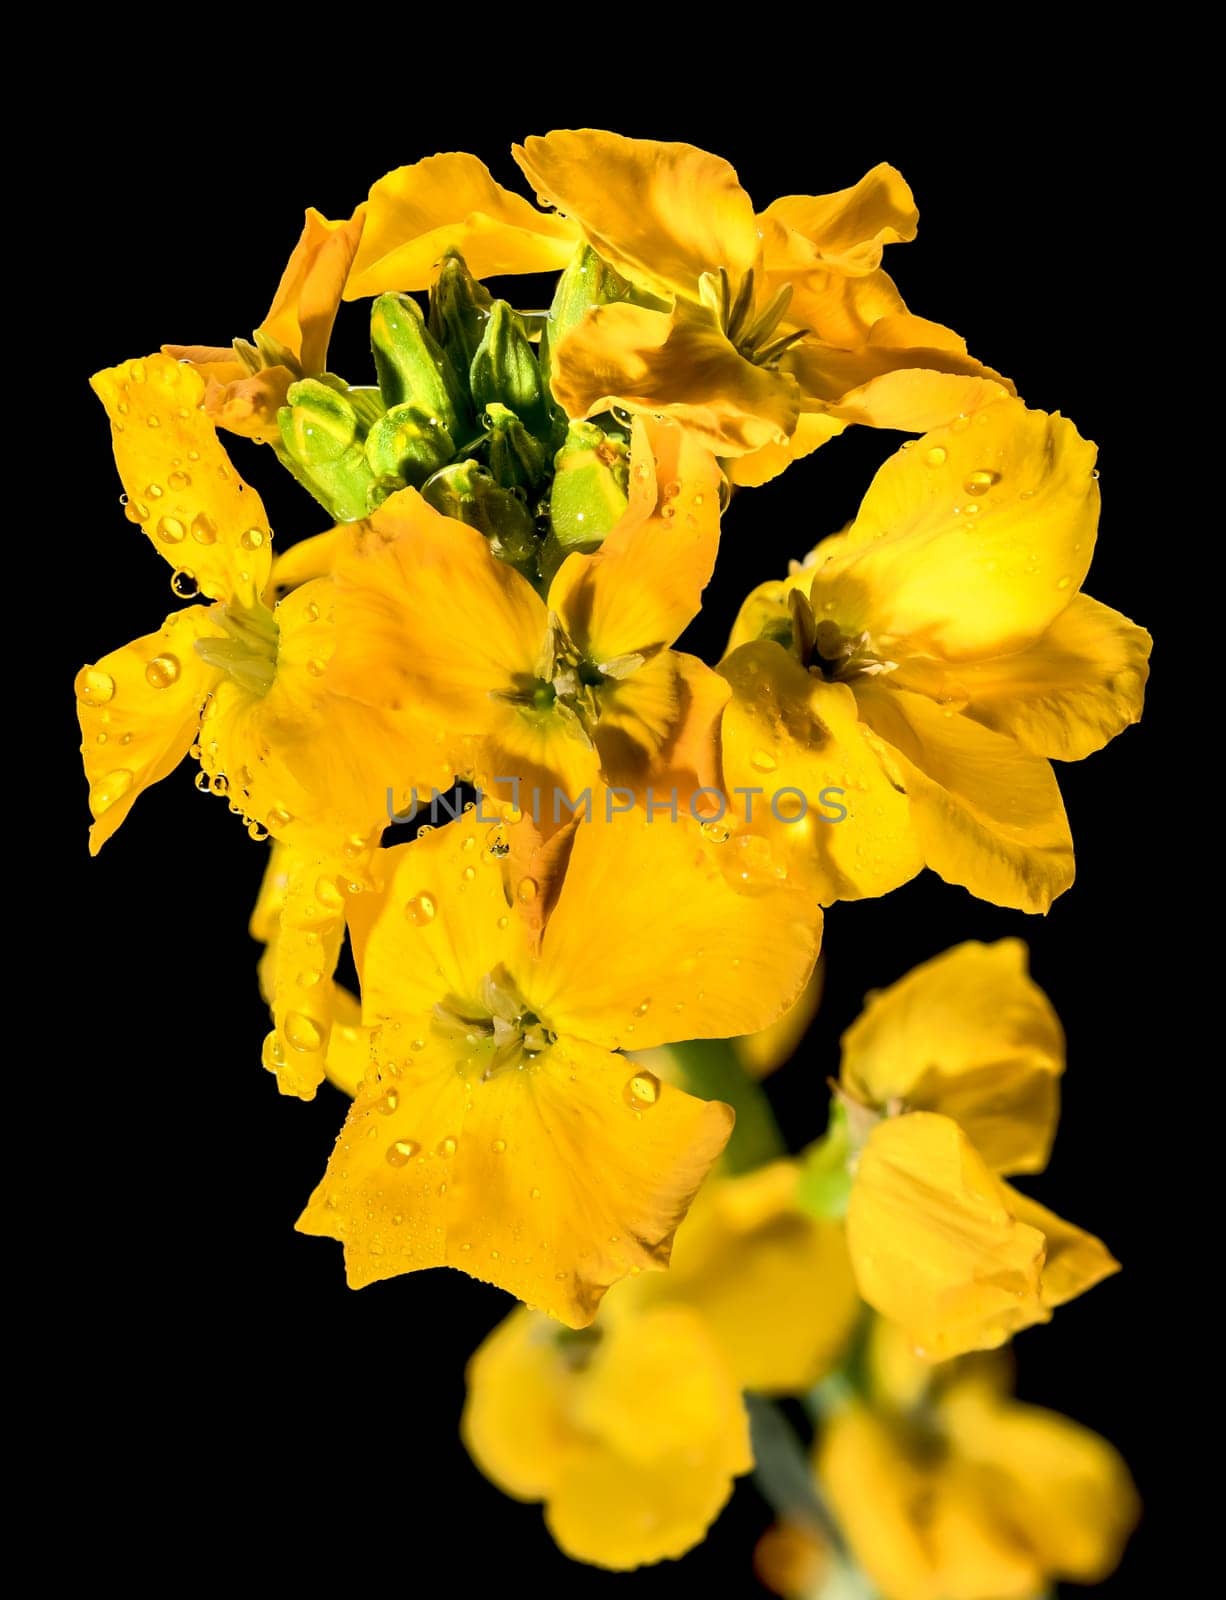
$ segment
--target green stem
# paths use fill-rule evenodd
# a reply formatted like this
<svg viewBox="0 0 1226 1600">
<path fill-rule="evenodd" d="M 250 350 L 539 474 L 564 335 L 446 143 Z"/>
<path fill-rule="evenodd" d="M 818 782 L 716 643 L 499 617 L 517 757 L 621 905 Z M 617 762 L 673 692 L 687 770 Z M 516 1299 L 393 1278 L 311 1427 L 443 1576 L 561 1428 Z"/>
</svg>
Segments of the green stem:
<svg viewBox="0 0 1226 1600">
<path fill-rule="evenodd" d="M 730 1173 L 744 1173 L 787 1154 L 786 1146 L 766 1095 L 760 1086 L 744 1069 L 731 1042 L 727 1040 L 697 1040 L 671 1045 L 671 1049 L 683 1070 L 688 1087 L 701 1098 L 722 1101 L 732 1106 L 736 1114 L 736 1125 L 724 1155 L 724 1167 Z"/>
</svg>

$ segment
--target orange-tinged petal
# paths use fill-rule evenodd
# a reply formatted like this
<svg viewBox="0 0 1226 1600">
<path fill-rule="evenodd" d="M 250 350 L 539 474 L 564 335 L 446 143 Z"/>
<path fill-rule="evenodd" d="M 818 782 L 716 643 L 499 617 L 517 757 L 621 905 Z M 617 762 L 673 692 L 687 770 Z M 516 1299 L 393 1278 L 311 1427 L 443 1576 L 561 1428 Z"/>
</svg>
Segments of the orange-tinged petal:
<svg viewBox="0 0 1226 1600">
<path fill-rule="evenodd" d="M 1014 653 L 950 667 L 932 658 L 904 662 L 895 681 L 943 701 L 966 701 L 964 715 L 1014 739 L 1026 752 L 1051 759 L 1078 760 L 1099 749 L 1141 716 L 1151 642 L 1150 634 L 1117 612 L 1079 593 L 1034 643 Z"/>
<path fill-rule="evenodd" d="M 820 942 L 821 917 L 808 893 L 783 882 L 760 894 L 737 892 L 717 858 L 726 845 L 712 842 L 682 810 L 677 820 L 635 809 L 578 829 L 558 904 L 547 926 L 538 968 L 523 980 L 526 995 L 550 1025 L 613 1048 L 644 1049 L 681 1038 L 726 1037 L 768 1025 L 797 998 L 811 972 Z"/>
<path fill-rule="evenodd" d="M 993 944 L 966 942 L 917 967 L 898 982 L 874 994 L 842 1039 L 841 1084 L 854 1099 L 878 1108 L 900 1101 L 911 1110 L 938 1112 L 957 1121 L 985 1161 L 997 1172 L 1040 1172 L 1046 1164 L 1058 1116 L 1058 1079 L 1064 1068 L 1064 1039 L 1060 1023 L 1047 997 L 1027 975 L 1027 946 L 1019 939 L 1005 939 Z"/>
<path fill-rule="evenodd" d="M 1120 1270 L 1120 1265 L 1100 1239 L 1064 1219 L 1009 1185 L 1004 1184 L 1010 1209 L 1021 1221 L 1042 1231 L 1046 1240 L 1046 1252 L 1041 1289 L 1044 1307 L 1053 1308 L 1069 1301 Z"/>
<path fill-rule="evenodd" d="M 424 290 L 432 284 L 442 257 L 449 251 L 459 251 L 475 278 L 560 270 L 568 263 L 580 235 L 572 222 L 537 210 L 529 201 L 499 185 L 476 156 L 455 152 L 436 155 L 388 173 L 370 191 L 363 230 L 344 295 L 348 301 L 389 291 Z"/>
<path fill-rule="evenodd" d="M 594 555 L 570 555 L 550 586 L 549 607 L 560 615 L 572 639 L 597 663 L 671 644 L 697 613 L 718 552 L 721 474 L 714 459 L 673 422 L 638 417 L 633 424 L 631 498 L 626 513 Z"/>
<path fill-rule="evenodd" d="M 364 209 L 360 207 L 352 218 L 342 221 L 329 221 L 312 207 L 306 211 L 303 231 L 287 264 L 272 303 L 259 331 L 294 356 L 305 374 L 319 373 L 326 368 L 328 347 L 341 296 L 362 232 Z"/>
<path fill-rule="evenodd" d="M 966 1351 L 998 1347 L 1021 1328 L 1051 1317 L 1039 1294 L 1046 1241 L 1040 1229 L 1018 1219 L 1005 1186 L 996 1178 L 956 1123 L 946 1117 L 922 1111 L 884 1120 L 875 1127 L 859 1157 L 847 1217 L 847 1240 L 860 1293 L 873 1308 L 903 1326 L 928 1358 L 943 1360 Z"/>
<path fill-rule="evenodd" d="M 912 878 L 924 864 L 909 805 L 876 743 L 864 735 L 850 688 L 812 675 L 778 644 L 765 641 L 741 645 L 718 668 L 734 689 L 721 725 L 726 792 L 758 789 L 754 809 L 775 845 L 798 870 L 812 876 L 822 903 L 884 894 Z M 781 821 L 800 800 L 783 792 L 795 790 L 805 797 L 804 814 L 794 821 Z"/>
<path fill-rule="evenodd" d="M 370 536 L 359 540 L 335 563 L 339 641 L 332 665 L 332 680 L 338 691 L 370 704 L 393 708 L 421 705 L 460 734 L 484 730 L 492 689 L 512 687 L 518 675 L 531 678 L 546 629 L 546 606 L 518 572 L 494 556 L 480 532 L 434 511 L 413 488 L 392 496 L 370 519 Z"/>
<path fill-rule="evenodd" d="M 682 652 L 669 651 L 661 654 L 623 682 L 607 687 L 602 698 L 602 715 L 595 735 L 606 783 L 633 790 L 644 805 L 648 787 L 657 800 L 676 793 L 683 808 L 703 789 L 718 789 L 720 783 L 719 730 L 729 691 L 725 680 L 698 659 Z M 713 794 L 709 798 L 713 811 L 718 805 Z"/>
<path fill-rule="evenodd" d="M 632 1271 L 665 1267 L 675 1229 L 731 1131 L 732 1111 L 659 1083 L 649 1104 L 630 1091 L 634 1070 L 624 1058 L 566 1037 L 522 1065 L 482 1076 L 490 1058 L 462 1042 L 432 1034 L 430 1013 L 386 1024 L 371 1043 L 375 1067 L 361 1087 L 322 1182 L 297 1225 L 301 1231 L 342 1240 L 352 1287 L 421 1268 L 450 1265 L 500 1286 L 577 1328 L 590 1323 L 608 1286 Z"/>
<path fill-rule="evenodd" d="M 818 1011 L 824 986 L 824 956 L 819 961 L 809 982 L 796 1003 L 774 1023 L 755 1033 L 746 1035 L 734 1041 L 737 1055 L 744 1069 L 755 1079 L 763 1079 L 785 1064 L 795 1053 Z"/>
<path fill-rule="evenodd" d="M 665 411 L 717 456 L 735 456 L 771 445 L 784 445 L 798 422 L 799 390 L 790 375 L 754 365 L 742 357 L 724 335 L 713 313 L 704 307 L 681 301 L 671 314 L 621 302 L 597 307 L 563 337 L 552 355 L 552 385 L 555 398 L 571 418 L 583 418 L 617 405 L 654 412 Z"/>
<path fill-rule="evenodd" d="M 767 444 L 749 453 L 732 458 L 727 464 L 730 480 L 738 486 L 749 487 L 759 486 L 779 475 L 793 462 L 806 456 L 844 431 L 848 423 L 825 412 L 803 410 L 799 413 L 795 429 L 785 443 Z"/>
<path fill-rule="evenodd" d="M 159 631 L 127 644 L 79 671 L 75 684 L 85 772 L 90 786 L 90 810 L 95 819 L 90 836 L 90 854 L 96 854 L 125 818 L 135 800 L 147 788 L 169 774 L 187 754 L 196 737 L 202 705 L 219 675 L 196 654 L 195 640 L 218 632 L 209 608 L 192 606 L 169 616 Z"/>
<path fill-rule="evenodd" d="M 803 1392 L 824 1377 L 841 1355 L 862 1312 L 841 1226 L 809 1217 L 796 1206 L 797 1168 L 792 1161 L 778 1161 L 742 1177 L 714 1179 L 706 1185 L 677 1236 L 669 1273 L 642 1286 L 652 1298 L 680 1302 L 699 1314 L 720 1343 L 742 1388 L 753 1392 L 782 1394 Z"/>
<path fill-rule="evenodd" d="M 1022 1548 L 1032 1551 L 1044 1574 L 1083 1583 L 1100 1582 L 1115 1568 L 1141 1508 L 1127 1466 L 1109 1443 L 1088 1429 L 1056 1413 L 993 1395 L 974 1384 L 956 1384 L 940 1402 L 940 1418 L 960 1459 L 976 1467 L 996 1518 Z"/>
<path fill-rule="evenodd" d="M 572 1415 L 587 1444 L 572 1453 L 547 1502 L 546 1522 L 561 1548 L 575 1558 L 620 1571 L 683 1554 L 701 1540 L 731 1494 L 734 1478 L 752 1469 L 748 1422 L 740 1393 L 717 1344 L 699 1318 L 680 1307 L 661 1307 L 628 1321 L 611 1323 L 594 1349 L 590 1367 L 574 1390 Z"/>
<path fill-rule="evenodd" d="M 276 555 L 272 568 L 271 587 L 275 590 L 288 591 L 314 579 L 329 576 L 338 560 L 353 544 L 353 525 L 346 524 L 334 527 L 322 533 L 303 539 Z"/>
<path fill-rule="evenodd" d="M 111 421 L 115 459 L 127 496 L 126 515 L 145 529 L 153 545 L 175 570 L 189 575 L 202 593 L 212 599 L 254 598 L 263 592 L 271 565 L 271 535 L 262 502 L 232 466 L 202 405 L 205 382 L 192 368 L 157 354 L 96 373 L 91 382 Z"/>
<path fill-rule="evenodd" d="M 815 569 L 812 592 L 815 615 L 832 619 L 847 636 L 867 631 L 883 655 L 931 653 L 961 662 L 1021 649 L 1039 637 L 1070 602 L 1089 568 L 1100 500 L 1093 474 L 1095 451 L 1068 421 L 1003 399 L 902 449 L 879 470 L 849 531 L 825 550 L 827 559 Z"/>
<path fill-rule="evenodd" d="M 585 791 L 594 795 L 598 784 L 601 762 L 598 746 L 588 743 L 583 733 L 554 714 L 491 700 L 484 719 L 487 733 L 477 741 L 473 758 L 473 775 L 478 786 L 491 796 L 490 811 L 499 799 L 530 813 L 546 831 L 567 821 L 574 811 L 585 813 Z"/>
<path fill-rule="evenodd" d="M 487 1337 L 469 1361 L 466 1373 L 467 1394 L 460 1426 L 462 1441 L 482 1472 L 505 1493 L 523 1501 L 546 1499 L 563 1475 L 578 1441 L 569 1416 L 585 1370 L 571 1355 L 572 1347 L 557 1323 L 523 1306 L 512 1311 Z"/>
<path fill-rule="evenodd" d="M 959 884 L 983 900 L 1028 911 L 1044 911 L 1073 881 L 1073 846 L 1058 786 L 1049 764 L 1020 750 L 1016 743 L 921 695 L 890 687 L 888 677 L 856 680 L 855 695 L 861 718 L 890 749 L 897 762 L 899 784 L 908 797 L 914 829 L 926 864 L 948 882 Z"/>
<path fill-rule="evenodd" d="M 782 196 L 767 207 L 766 216 L 777 220 L 811 246 L 815 257 L 850 274 L 863 274 L 879 267 L 884 245 L 914 239 L 918 223 L 918 211 L 911 191 L 901 173 L 887 163 L 879 163 L 852 187 L 824 196 Z M 784 258 L 803 261 L 794 243 Z M 768 251 L 767 268 L 783 264 L 772 259 Z"/>
<path fill-rule="evenodd" d="M 527 141 L 512 152 L 540 199 L 576 222 L 595 251 L 642 287 L 696 298 L 700 275 L 724 267 L 735 284 L 757 261 L 759 242 L 752 205 L 729 162 L 688 144 L 635 139 L 599 130 L 559 130 Z"/>
</svg>

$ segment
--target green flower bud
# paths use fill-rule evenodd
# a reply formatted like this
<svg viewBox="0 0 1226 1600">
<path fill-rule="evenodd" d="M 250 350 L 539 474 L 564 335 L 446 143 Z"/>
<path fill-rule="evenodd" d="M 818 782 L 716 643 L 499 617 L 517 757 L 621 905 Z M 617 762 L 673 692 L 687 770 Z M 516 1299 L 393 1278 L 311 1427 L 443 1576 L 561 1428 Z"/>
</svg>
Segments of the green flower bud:
<svg viewBox="0 0 1226 1600">
<path fill-rule="evenodd" d="M 493 302 L 483 285 L 471 275 L 462 257 L 455 251 L 445 257 L 438 279 L 430 292 L 427 326 L 429 332 L 447 354 L 456 373 L 466 379 L 483 336 Z"/>
<path fill-rule="evenodd" d="M 520 489 L 532 494 L 539 492 L 550 474 L 551 456 L 546 446 L 530 434 L 514 413 L 500 404 L 492 403 L 486 408 L 486 417 L 490 428 L 488 450 L 489 468 L 499 485 L 508 489 Z"/>
<path fill-rule="evenodd" d="M 494 554 L 531 578 L 535 578 L 538 543 L 534 518 L 523 500 L 516 494 L 497 485 L 491 475 L 474 460 L 450 464 L 433 475 L 422 489 L 423 498 L 436 510 L 480 531 L 489 541 Z"/>
<path fill-rule="evenodd" d="M 570 424 L 563 448 L 557 453 L 549 506 L 553 537 L 563 552 L 594 549 L 621 518 L 628 505 L 628 447 L 593 424 L 581 422 Z"/>
<path fill-rule="evenodd" d="M 482 412 L 492 404 L 500 404 L 512 410 L 532 434 L 548 437 L 552 424 L 552 405 L 535 352 L 516 314 L 506 302 L 496 301 L 492 306 L 482 339 L 473 359 L 470 372 L 470 384 L 473 403 Z"/>
<path fill-rule="evenodd" d="M 372 474 L 379 479 L 399 479 L 404 483 L 419 487 L 455 454 L 455 443 L 450 433 L 436 416 L 409 402 L 392 407 L 373 424 L 366 439 L 365 456 Z"/>
<path fill-rule="evenodd" d="M 375 479 L 364 453 L 362 422 L 350 397 L 331 384 L 309 378 L 289 386 L 286 404 L 278 413 L 284 456 L 295 475 L 337 521 L 356 521 L 367 514 L 368 493 Z"/>
<path fill-rule="evenodd" d="M 592 307 L 630 298 L 631 285 L 589 246 L 583 244 L 559 279 L 549 315 L 548 329 L 551 343 L 555 347 L 564 334 L 577 324 Z"/>
<path fill-rule="evenodd" d="M 408 295 L 387 293 L 374 300 L 371 316 L 371 342 L 381 395 L 388 409 L 408 404 L 418 408 L 454 436 L 466 436 L 460 430 L 467 418 L 468 406 L 451 365 L 428 328 L 418 304 Z"/>
</svg>

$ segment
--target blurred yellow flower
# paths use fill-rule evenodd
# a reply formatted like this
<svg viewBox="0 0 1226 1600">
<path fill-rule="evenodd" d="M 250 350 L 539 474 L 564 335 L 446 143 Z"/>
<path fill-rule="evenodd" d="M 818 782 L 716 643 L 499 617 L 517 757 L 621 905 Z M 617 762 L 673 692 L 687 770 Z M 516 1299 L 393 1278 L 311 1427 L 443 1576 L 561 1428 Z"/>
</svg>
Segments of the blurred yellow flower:
<svg viewBox="0 0 1226 1600">
<path fill-rule="evenodd" d="M 473 812 L 385 855 L 381 890 L 352 898 L 348 907 L 372 1059 L 325 1176 L 298 1224 L 301 1231 L 342 1240 L 352 1286 L 430 1266 L 450 1265 L 503 1287 L 575 1327 L 590 1323 L 608 1286 L 630 1273 L 666 1265 L 674 1231 L 732 1128 L 729 1108 L 695 1099 L 615 1052 L 691 1037 L 721 1037 L 763 1027 L 796 998 L 811 972 L 819 937 L 808 898 L 786 884 L 759 896 L 738 894 L 714 859 L 718 851 L 695 823 L 649 820 L 641 810 L 569 829 L 565 874 L 550 881 L 516 873 L 503 828 Z"/>
<path fill-rule="evenodd" d="M 965 943 L 916 968 L 898 983 L 874 996 L 844 1037 L 840 1086 L 858 1149 L 846 1220 L 848 1249 L 861 1295 L 879 1313 L 903 1327 L 918 1349 L 933 1360 L 1000 1345 L 1021 1328 L 1050 1320 L 1053 1309 L 1119 1269 L 1102 1242 L 1059 1218 L 1001 1180 L 1000 1173 L 1038 1172 L 1046 1163 L 1058 1113 L 1056 1081 L 1064 1066 L 1063 1035 L 1048 1000 L 1027 975 L 1025 945 L 1004 939 L 993 946 Z"/>
<path fill-rule="evenodd" d="M 575 1559 L 621 1571 L 681 1555 L 701 1541 L 731 1494 L 734 1478 L 752 1469 L 748 1422 L 738 1388 L 717 1345 L 699 1317 L 681 1307 L 660 1306 L 627 1318 L 606 1316 L 598 1327 L 573 1334 L 527 1308 L 514 1311 L 487 1339 L 468 1364 L 468 1396 L 461 1426 L 464 1443 L 483 1472 L 508 1494 L 525 1501 L 544 1501 L 547 1526 L 562 1550 Z"/>
<path fill-rule="evenodd" d="M 637 303 L 622 301 L 596 308 L 560 341 L 552 356 L 554 394 L 572 418 L 595 414 L 614 403 L 673 415 L 718 455 L 736 458 L 731 473 L 741 483 L 761 483 L 853 422 L 922 431 L 1011 390 L 1010 385 L 968 355 L 964 342 L 948 329 L 911 315 L 880 264 L 884 245 L 915 237 L 917 214 L 910 191 L 895 169 L 880 164 L 852 188 L 832 195 L 783 197 L 757 216 L 730 163 L 691 145 L 630 138 L 587 128 L 530 138 L 512 152 L 540 198 L 577 226 L 586 242 L 629 281 Z"/>
<path fill-rule="evenodd" d="M 1079 592 L 1093 553 L 1099 506 L 1093 449 L 1068 421 L 1003 400 L 905 447 L 881 468 L 850 527 L 822 543 L 786 582 L 763 585 L 745 602 L 720 669 L 734 690 L 722 721 L 725 787 L 793 788 L 799 821 L 758 809 L 795 866 L 815 873 L 822 902 L 883 894 L 925 867 L 995 904 L 1041 912 L 1073 881 L 1073 844 L 1050 760 L 1078 760 L 1099 748 L 1140 716 L 1151 639 L 1142 628 Z"/>
</svg>

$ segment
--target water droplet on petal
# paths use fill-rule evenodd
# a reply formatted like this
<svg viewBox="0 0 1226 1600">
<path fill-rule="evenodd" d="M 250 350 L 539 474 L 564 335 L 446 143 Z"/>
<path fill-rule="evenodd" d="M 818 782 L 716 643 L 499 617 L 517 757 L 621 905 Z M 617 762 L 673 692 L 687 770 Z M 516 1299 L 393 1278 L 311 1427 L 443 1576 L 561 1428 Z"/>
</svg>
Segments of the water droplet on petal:
<svg viewBox="0 0 1226 1600">
<path fill-rule="evenodd" d="M 507 1147 L 505 1140 L 499 1138 L 492 1141 L 491 1150 L 496 1154 L 504 1153 Z"/>
<path fill-rule="evenodd" d="M 126 769 L 117 769 L 109 774 L 99 783 L 93 786 L 90 792 L 90 804 L 95 815 L 100 816 L 132 789 L 134 778 L 132 772 Z"/>
<path fill-rule="evenodd" d="M 322 876 L 316 880 L 315 889 L 315 896 L 319 903 L 330 912 L 339 913 L 344 910 L 344 898 L 338 886 L 333 878 L 326 876 Z"/>
<path fill-rule="evenodd" d="M 414 926 L 425 926 L 434 920 L 437 912 L 437 905 L 434 897 L 427 893 L 423 892 L 410 898 L 405 907 L 405 915 Z"/>
<path fill-rule="evenodd" d="M 969 474 L 964 481 L 963 488 L 968 495 L 975 496 L 984 494 L 1000 481 L 1001 476 L 999 472 L 987 470 L 978 470 Z"/>
<path fill-rule="evenodd" d="M 261 548 L 265 542 L 266 536 L 260 528 L 250 528 L 242 533 L 239 541 L 244 549 L 251 551 Z"/>
<path fill-rule="evenodd" d="M 926 452 L 925 459 L 926 464 L 931 467 L 939 467 L 946 461 L 948 453 L 945 447 L 937 445 L 932 447 Z"/>
<path fill-rule="evenodd" d="M 386 1159 L 389 1165 L 396 1167 L 404 1167 L 418 1152 L 420 1147 L 414 1140 L 397 1140 L 388 1146 L 386 1153 Z"/>
<path fill-rule="evenodd" d="M 378 1103 L 376 1108 L 382 1115 L 392 1115 L 397 1109 L 400 1102 L 399 1092 L 394 1089 L 389 1089 Z"/>
<path fill-rule="evenodd" d="M 183 470 L 174 470 L 168 474 L 168 484 L 172 489 L 179 490 L 185 489 L 191 485 L 190 475 Z"/>
<path fill-rule="evenodd" d="M 1063 576 L 1057 580 L 1056 586 L 1058 590 L 1064 590 L 1071 586 L 1072 579 L 1068 576 Z"/>
<path fill-rule="evenodd" d="M 269 831 L 262 823 L 255 819 L 250 819 L 247 825 L 248 836 L 257 842 L 265 842 L 269 836 Z"/>
<path fill-rule="evenodd" d="M 539 892 L 539 886 L 536 880 L 530 876 L 522 879 L 519 884 L 517 891 L 518 898 L 522 903 L 530 904 L 536 900 Z"/>
<path fill-rule="evenodd" d="M 717 844 L 726 843 L 730 836 L 730 830 L 722 821 L 708 821 L 701 824 L 701 831 L 708 840 Z"/>
<path fill-rule="evenodd" d="M 160 518 L 156 527 L 157 537 L 163 542 L 169 544 L 176 544 L 182 541 L 186 533 L 186 529 L 182 521 L 172 516 L 167 515 Z"/>
<path fill-rule="evenodd" d="M 196 515 L 192 520 L 190 527 L 191 536 L 196 543 L 206 546 L 211 545 L 217 540 L 217 526 L 208 515 L 202 512 Z"/>
<path fill-rule="evenodd" d="M 194 573 L 188 569 L 176 569 L 172 574 L 170 582 L 172 591 L 179 599 L 193 599 L 199 592 L 199 587 L 197 579 Z"/>
<path fill-rule="evenodd" d="M 624 1098 L 631 1107 L 641 1110 L 649 1108 L 657 1102 L 660 1092 L 660 1081 L 652 1072 L 642 1071 L 630 1078 L 624 1088 Z"/>
<path fill-rule="evenodd" d="M 758 749 L 751 754 L 750 764 L 757 772 L 766 773 L 774 771 L 778 765 L 775 759 L 766 749 Z"/>
<path fill-rule="evenodd" d="M 173 654 L 163 654 L 154 657 L 148 663 L 145 670 L 145 678 L 151 686 L 157 689 L 164 689 L 176 682 L 180 675 L 180 663 Z"/>
<path fill-rule="evenodd" d="M 301 1012 L 292 1012 L 287 1015 L 284 1025 L 284 1032 L 287 1040 L 294 1049 L 302 1052 L 317 1051 L 323 1043 L 323 1031 L 312 1018 Z"/>
<path fill-rule="evenodd" d="M 77 676 L 74 687 L 77 697 L 87 706 L 96 707 L 106 704 L 115 696 L 115 680 L 107 673 L 91 665 L 81 669 Z"/>
<path fill-rule="evenodd" d="M 457 1149 L 457 1140 L 453 1137 L 448 1136 L 439 1142 L 437 1148 L 437 1152 L 441 1157 L 448 1158 L 453 1157 Z"/>
</svg>

